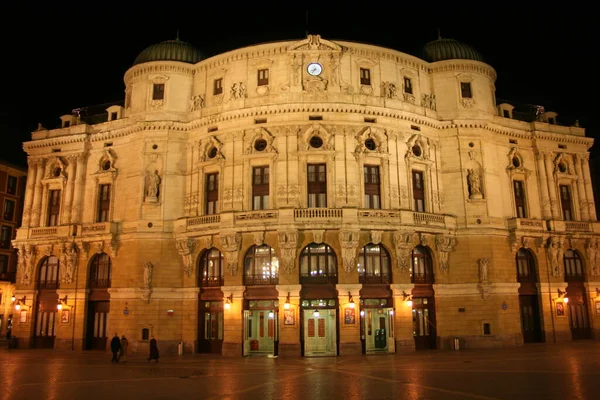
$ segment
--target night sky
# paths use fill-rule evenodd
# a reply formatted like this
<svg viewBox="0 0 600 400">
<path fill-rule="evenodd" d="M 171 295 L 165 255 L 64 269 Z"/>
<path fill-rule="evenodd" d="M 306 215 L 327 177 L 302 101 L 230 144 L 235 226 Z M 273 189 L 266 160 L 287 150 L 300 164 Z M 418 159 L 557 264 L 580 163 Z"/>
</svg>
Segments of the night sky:
<svg viewBox="0 0 600 400">
<path fill-rule="evenodd" d="M 0 158 L 18 164 L 27 165 L 22 146 L 40 121 L 47 128 L 57 128 L 60 116 L 75 108 L 122 100 L 124 96 L 123 76 L 139 52 L 151 44 L 175 38 L 179 29 L 180 39 L 192 43 L 208 56 L 256 43 L 304 38 L 307 30 L 326 39 L 337 39 L 374 44 L 417 55 L 426 43 L 437 38 L 439 27 L 442 37 L 455 39 L 473 46 L 498 73 L 497 98 L 513 103 L 543 105 L 547 111 L 557 111 L 559 124 L 572 125 L 577 118 L 590 137 L 598 137 L 600 127 L 592 110 L 595 104 L 593 92 L 598 85 L 587 74 L 599 74 L 592 59 L 598 47 L 595 13 L 589 8 L 562 5 L 555 11 L 547 11 L 548 3 L 529 8 L 518 3 L 486 2 L 482 8 L 467 12 L 454 7 L 439 10 L 432 4 L 417 9 L 400 2 L 338 2 L 331 6 L 305 2 L 259 2 L 253 7 L 172 7 L 162 3 L 140 3 L 141 12 L 118 3 L 90 1 L 57 6 L 57 1 L 41 6 L 3 6 L 0 34 L 2 38 L 1 63 L 4 94 L 1 98 L 0 133 L 3 137 Z M 598 165 L 599 143 L 592 148 L 593 166 Z M 306 8 L 309 16 L 306 25 Z"/>
</svg>

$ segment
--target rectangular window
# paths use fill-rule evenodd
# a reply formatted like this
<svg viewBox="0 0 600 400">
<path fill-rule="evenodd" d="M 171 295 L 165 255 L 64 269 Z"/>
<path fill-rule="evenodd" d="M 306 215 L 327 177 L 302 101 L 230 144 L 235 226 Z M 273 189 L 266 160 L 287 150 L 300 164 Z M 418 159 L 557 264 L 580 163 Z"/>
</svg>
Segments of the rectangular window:
<svg viewBox="0 0 600 400">
<path fill-rule="evenodd" d="M 0 254 L 0 274 L 4 274 L 8 273 L 9 259 L 8 255 Z M 2 303 L 1 299 L 0 297 L 0 303 Z M 0 295 L 1 297 L 1 293 Z"/>
<path fill-rule="evenodd" d="M 527 214 L 525 204 L 525 189 L 524 182 L 519 180 L 514 180 L 513 183 L 515 202 L 517 217 L 520 218 L 527 218 Z"/>
<path fill-rule="evenodd" d="M 8 226 L 2 226 L 0 236 L 0 247 L 4 249 L 10 249 L 11 247 L 12 233 L 12 227 Z"/>
<path fill-rule="evenodd" d="M 109 220 L 110 200 L 110 196 L 111 184 L 103 184 L 99 186 L 98 197 L 98 207 L 97 222 L 106 222 Z"/>
<path fill-rule="evenodd" d="M 371 83 L 370 70 L 365 68 L 360 68 L 360 84 L 363 85 L 371 85 Z"/>
<path fill-rule="evenodd" d="M 510 118 L 510 114 L 508 110 L 503 110 L 503 114 L 504 118 Z"/>
<path fill-rule="evenodd" d="M 260 86 L 268 85 L 269 83 L 269 70 L 267 69 L 262 69 L 257 71 L 257 85 Z"/>
<path fill-rule="evenodd" d="M 205 192 L 205 215 L 217 214 L 219 210 L 218 209 L 218 173 L 211 173 L 206 175 Z"/>
<path fill-rule="evenodd" d="M 380 181 L 379 166 L 363 166 L 364 174 L 364 204 L 365 208 L 376 209 L 381 209 Z"/>
<path fill-rule="evenodd" d="M 464 98 L 472 98 L 471 82 L 461 82 L 461 97 Z"/>
<path fill-rule="evenodd" d="M 252 194 L 252 210 L 263 210 L 269 208 L 269 166 L 264 166 L 260 167 L 253 167 Z"/>
<path fill-rule="evenodd" d="M 8 175 L 7 180 L 7 185 L 6 192 L 9 194 L 15 195 L 17 190 L 17 178 L 14 176 Z"/>
<path fill-rule="evenodd" d="M 220 78 L 214 80 L 213 91 L 213 95 L 217 95 L 222 94 L 223 90 L 222 85 L 222 78 Z"/>
<path fill-rule="evenodd" d="M 47 226 L 55 226 L 59 225 L 60 201 L 61 194 L 61 190 L 50 190 L 48 194 L 48 209 Z"/>
<path fill-rule="evenodd" d="M 152 100 L 164 100 L 164 95 L 165 85 L 164 83 L 156 84 L 157 83 L 153 84 L 153 91 Z"/>
<path fill-rule="evenodd" d="M 425 202 L 424 177 L 423 171 L 412 170 L 412 184 L 413 192 L 414 210 L 418 212 L 425 212 Z"/>
<path fill-rule="evenodd" d="M 5 199 L 4 204 L 4 206 L 3 219 L 7 221 L 12 221 L 14 217 L 15 207 L 15 202 L 12 200 Z"/>
<path fill-rule="evenodd" d="M 570 186 L 566 185 L 560 185 L 560 197 L 563 214 L 563 218 L 565 221 L 569 221 L 573 220 L 572 210 L 571 191 Z"/>
<path fill-rule="evenodd" d="M 326 168 L 326 164 L 309 164 L 307 167 L 307 181 L 308 203 L 308 208 L 327 208 L 327 187 Z"/>
<path fill-rule="evenodd" d="M 413 94 L 413 91 L 411 79 L 405 77 L 404 80 L 404 92 L 408 94 Z"/>
</svg>

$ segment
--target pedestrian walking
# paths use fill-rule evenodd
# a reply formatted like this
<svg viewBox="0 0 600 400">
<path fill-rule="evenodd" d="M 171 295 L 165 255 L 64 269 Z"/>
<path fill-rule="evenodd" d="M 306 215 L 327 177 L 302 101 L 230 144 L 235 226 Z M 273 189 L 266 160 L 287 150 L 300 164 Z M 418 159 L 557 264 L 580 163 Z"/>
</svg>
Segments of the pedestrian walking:
<svg viewBox="0 0 600 400">
<path fill-rule="evenodd" d="M 118 363 L 119 359 L 118 358 L 118 354 L 121 349 L 121 342 L 116 332 L 110 343 L 111 350 L 113 355 L 112 358 L 111 362 L 116 363 Z"/>
<path fill-rule="evenodd" d="M 123 361 L 124 362 L 128 361 L 127 360 L 128 341 L 124 334 L 122 336 L 120 342 L 121 343 L 121 347 L 118 359 Z"/>
<path fill-rule="evenodd" d="M 159 352 L 158 348 L 157 341 L 153 336 L 150 342 L 150 348 L 148 362 L 150 362 L 150 360 L 154 360 L 158 363 L 159 356 Z"/>
</svg>

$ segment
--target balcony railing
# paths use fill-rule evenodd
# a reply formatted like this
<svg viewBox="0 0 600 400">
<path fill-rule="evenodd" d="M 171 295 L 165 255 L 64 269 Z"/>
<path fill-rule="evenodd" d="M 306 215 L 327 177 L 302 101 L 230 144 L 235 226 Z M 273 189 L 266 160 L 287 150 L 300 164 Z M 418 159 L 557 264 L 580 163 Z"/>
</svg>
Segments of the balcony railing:
<svg viewBox="0 0 600 400">
<path fill-rule="evenodd" d="M 211 214 L 207 215 L 189 218 L 187 220 L 187 227 L 193 229 L 199 229 L 208 224 L 220 224 L 220 214 Z"/>
<path fill-rule="evenodd" d="M 219 277 L 203 277 L 203 278 L 200 283 L 202 287 L 218 287 L 222 286 L 222 279 Z"/>
<path fill-rule="evenodd" d="M 411 277 L 411 282 L 415 284 L 433 284 L 434 280 L 433 275 L 425 273 L 413 273 Z"/>
<path fill-rule="evenodd" d="M 583 221 L 565 221 L 565 227 L 567 231 L 590 231 L 591 229 L 591 225 L 589 222 Z"/>
<path fill-rule="evenodd" d="M 320 274 L 316 275 L 306 274 L 301 274 L 300 279 L 300 284 L 337 284 L 338 280 L 337 274 L 334 273 L 330 274 Z"/>
<path fill-rule="evenodd" d="M 507 228 L 511 230 L 515 229 L 536 230 L 546 230 L 545 221 L 535 219 L 519 218 L 512 218 L 507 220 Z"/>
<path fill-rule="evenodd" d="M 274 276 L 266 275 L 258 274 L 260 275 L 244 275 L 244 281 L 245 285 L 249 286 L 262 285 L 276 285 L 279 283 L 278 276 Z"/>
<path fill-rule="evenodd" d="M 58 281 L 50 280 L 46 280 L 44 281 L 40 281 L 38 284 L 38 288 L 41 290 L 46 289 L 50 289 L 50 290 L 59 288 L 59 283 Z"/>
<path fill-rule="evenodd" d="M 389 284 L 391 281 L 390 276 L 387 274 L 375 274 L 371 273 L 369 274 L 359 274 L 359 283 L 364 284 Z"/>
<path fill-rule="evenodd" d="M 341 219 L 343 215 L 343 209 L 315 208 L 307 208 L 305 209 L 294 209 L 294 217 L 296 220 L 307 219 L 327 220 L 332 219 Z"/>
<path fill-rule="evenodd" d="M 416 225 L 430 225 L 445 226 L 445 220 L 444 215 L 435 214 L 429 213 L 417 212 L 413 212 L 413 220 Z"/>
</svg>

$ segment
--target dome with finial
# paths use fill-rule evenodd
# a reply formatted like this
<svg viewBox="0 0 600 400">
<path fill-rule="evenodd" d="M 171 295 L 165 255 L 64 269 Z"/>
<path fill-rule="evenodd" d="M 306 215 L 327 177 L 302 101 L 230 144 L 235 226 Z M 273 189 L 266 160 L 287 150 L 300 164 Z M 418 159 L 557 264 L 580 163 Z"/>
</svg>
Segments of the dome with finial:
<svg viewBox="0 0 600 400">
<path fill-rule="evenodd" d="M 429 62 L 434 62 L 455 59 L 461 59 L 478 61 L 483 62 L 483 58 L 480 53 L 470 46 L 453 39 L 443 38 L 438 34 L 438 39 L 430 42 L 425 45 L 422 52 L 422 58 Z"/>
<path fill-rule="evenodd" d="M 194 64 L 205 58 L 192 44 L 182 41 L 178 37 L 174 40 L 168 40 L 150 46 L 143 50 L 136 58 L 133 65 L 137 65 L 143 63 L 155 61 L 175 61 Z"/>
</svg>

